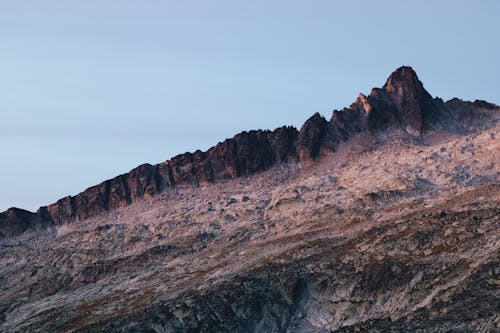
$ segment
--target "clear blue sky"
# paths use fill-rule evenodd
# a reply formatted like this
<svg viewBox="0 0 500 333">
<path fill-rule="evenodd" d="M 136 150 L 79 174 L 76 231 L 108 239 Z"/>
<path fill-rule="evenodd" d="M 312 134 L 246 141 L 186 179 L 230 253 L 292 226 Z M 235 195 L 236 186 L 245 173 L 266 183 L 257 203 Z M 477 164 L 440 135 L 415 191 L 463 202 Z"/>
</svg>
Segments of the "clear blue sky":
<svg viewBox="0 0 500 333">
<path fill-rule="evenodd" d="M 45 1 L 0 0 L 0 147 L 1 151 L 0 188 L 0 211 L 15 206 L 32 210 L 124 172 L 144 162 L 157 163 L 183 152 L 207 148 L 243 130 L 262 128 L 272 129 L 283 124 L 299 126 L 316 111 L 330 118 L 332 110 L 348 106 L 360 92 L 368 93 L 372 86 L 381 86 L 392 71 L 402 65 L 412 65 L 431 94 L 444 98 L 483 99 L 500 104 L 500 1 L 491 0 L 407 1 L 277 1 L 265 0 L 189 1 L 117 0 Z"/>
</svg>

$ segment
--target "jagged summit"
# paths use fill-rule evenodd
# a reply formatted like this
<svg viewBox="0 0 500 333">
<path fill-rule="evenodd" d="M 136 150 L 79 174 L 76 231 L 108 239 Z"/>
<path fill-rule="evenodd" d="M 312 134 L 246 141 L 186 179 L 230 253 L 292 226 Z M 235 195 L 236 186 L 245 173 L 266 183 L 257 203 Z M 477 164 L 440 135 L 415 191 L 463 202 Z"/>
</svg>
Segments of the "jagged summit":
<svg viewBox="0 0 500 333">
<path fill-rule="evenodd" d="M 497 116 L 499 108 L 484 101 L 466 102 L 456 99 L 445 103 L 439 98 L 434 99 L 425 89 L 412 68 L 404 65 L 391 74 L 382 88 L 374 88 L 368 96 L 361 94 L 352 105 L 340 111 L 334 111 L 329 121 L 317 112 L 305 122 L 299 131 L 293 127 L 283 126 L 272 131 L 255 130 L 241 133 L 216 145 L 205 152 L 199 151 L 178 155 L 167 161 L 156 165 L 144 164 L 124 174 L 87 189 L 78 195 L 65 197 L 50 205 L 42 207 L 36 213 L 22 214 L 3 214 L 0 220 L 0 237 L 7 237 L 19 234 L 32 228 L 34 224 L 49 226 L 79 221 L 96 216 L 101 213 L 123 207 L 143 199 L 152 197 L 168 188 L 172 188 L 181 185 L 198 185 L 224 179 L 246 176 L 261 172 L 279 164 L 293 162 L 302 163 L 317 159 L 336 150 L 339 145 L 361 133 L 373 135 L 394 130 L 406 132 L 409 136 L 423 137 L 427 131 L 435 130 L 444 131 L 472 131 L 478 126 L 490 126 L 489 121 Z M 31 222 L 18 222 L 26 219 Z"/>
<path fill-rule="evenodd" d="M 347 112 L 359 112 L 358 127 L 362 130 L 374 132 L 394 128 L 401 128 L 410 134 L 416 136 L 421 136 L 426 126 L 432 123 L 432 118 L 439 112 L 440 106 L 425 89 L 414 70 L 410 67 L 404 66 L 399 68 L 390 75 L 382 88 L 373 88 L 368 96 L 361 93 L 349 109 L 343 109 Z M 353 117 L 349 117 L 352 122 Z"/>
<path fill-rule="evenodd" d="M 396 88 L 400 88 L 404 91 L 408 92 L 414 90 L 425 90 L 422 83 L 419 79 L 416 72 L 409 66 L 401 66 L 392 73 L 388 78 L 383 88 L 384 89 L 390 92 Z"/>
<path fill-rule="evenodd" d="M 425 125 L 425 119 L 431 117 L 431 112 L 436 112 L 436 108 L 432 97 L 425 89 L 414 70 L 410 67 L 404 66 L 399 68 L 389 76 L 386 83 L 383 88 L 389 95 L 401 115 L 402 123 L 407 131 L 415 135 L 421 135 Z"/>
</svg>

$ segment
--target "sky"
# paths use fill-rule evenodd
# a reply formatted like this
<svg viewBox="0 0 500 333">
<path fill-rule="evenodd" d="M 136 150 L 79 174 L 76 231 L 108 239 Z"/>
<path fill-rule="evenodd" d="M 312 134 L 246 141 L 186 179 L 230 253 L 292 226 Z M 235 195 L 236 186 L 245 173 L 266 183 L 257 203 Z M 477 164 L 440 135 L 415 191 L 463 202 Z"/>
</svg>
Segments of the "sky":
<svg viewBox="0 0 500 333">
<path fill-rule="evenodd" d="M 282 125 L 299 126 L 314 113 L 319 112 L 329 119 L 333 110 L 350 105 L 360 92 L 368 93 L 372 87 L 382 86 L 391 72 L 401 65 L 412 65 L 429 92 L 446 100 L 457 96 L 466 100 L 484 99 L 500 105 L 500 0 L 399 1 L 394 0 L 362 1 L 229 0 L 225 1 L 78 0 L 0 0 L 0 212 L 12 206 L 33 210 L 125 172 L 143 163 L 159 163 L 185 151 L 204 150 L 243 130 L 276 128 Z"/>
</svg>

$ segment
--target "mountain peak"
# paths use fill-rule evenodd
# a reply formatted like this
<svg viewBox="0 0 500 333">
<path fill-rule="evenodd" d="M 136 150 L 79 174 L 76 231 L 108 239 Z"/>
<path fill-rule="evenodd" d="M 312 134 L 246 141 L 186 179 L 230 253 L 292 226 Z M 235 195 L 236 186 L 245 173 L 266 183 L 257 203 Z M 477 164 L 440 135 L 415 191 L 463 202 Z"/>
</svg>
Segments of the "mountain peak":
<svg viewBox="0 0 500 333">
<path fill-rule="evenodd" d="M 408 66 L 402 66 L 398 68 L 393 72 L 391 74 L 388 78 L 386 83 L 384 87 L 386 87 L 392 84 L 399 82 L 414 82 L 419 81 L 418 77 L 415 71 L 412 67 Z"/>
<path fill-rule="evenodd" d="M 413 68 L 408 66 L 402 66 L 392 73 L 388 78 L 383 88 L 386 91 L 390 94 L 394 96 L 399 96 L 411 94 L 416 96 L 424 94 L 423 92 L 427 93 Z"/>
<path fill-rule="evenodd" d="M 402 66 L 392 73 L 388 78 L 382 89 L 387 92 L 400 114 L 402 121 L 407 132 L 418 136 L 422 133 L 425 115 L 432 110 L 433 99 L 430 94 L 426 91 L 413 68 L 408 66 Z"/>
</svg>

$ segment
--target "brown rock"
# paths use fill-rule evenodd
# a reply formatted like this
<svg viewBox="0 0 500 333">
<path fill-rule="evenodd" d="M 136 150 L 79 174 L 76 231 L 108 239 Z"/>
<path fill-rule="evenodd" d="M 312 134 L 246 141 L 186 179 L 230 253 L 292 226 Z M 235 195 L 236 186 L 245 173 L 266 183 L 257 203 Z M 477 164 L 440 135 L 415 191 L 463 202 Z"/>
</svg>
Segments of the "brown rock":
<svg viewBox="0 0 500 333">
<path fill-rule="evenodd" d="M 299 160 L 315 159 L 319 156 L 322 149 L 326 149 L 333 150 L 337 141 L 336 141 L 332 132 L 334 127 L 323 117 L 318 113 L 316 113 L 306 121 L 302 127 L 297 138 L 296 147 Z"/>
<path fill-rule="evenodd" d="M 1 213 L 0 214 L 0 238 L 11 237 L 22 233 L 30 229 L 34 229 L 41 230 L 46 229 L 51 227 L 53 225 L 51 223 L 43 219 L 38 215 L 28 211 L 16 208 L 11 208 L 6 211 Z"/>
</svg>

